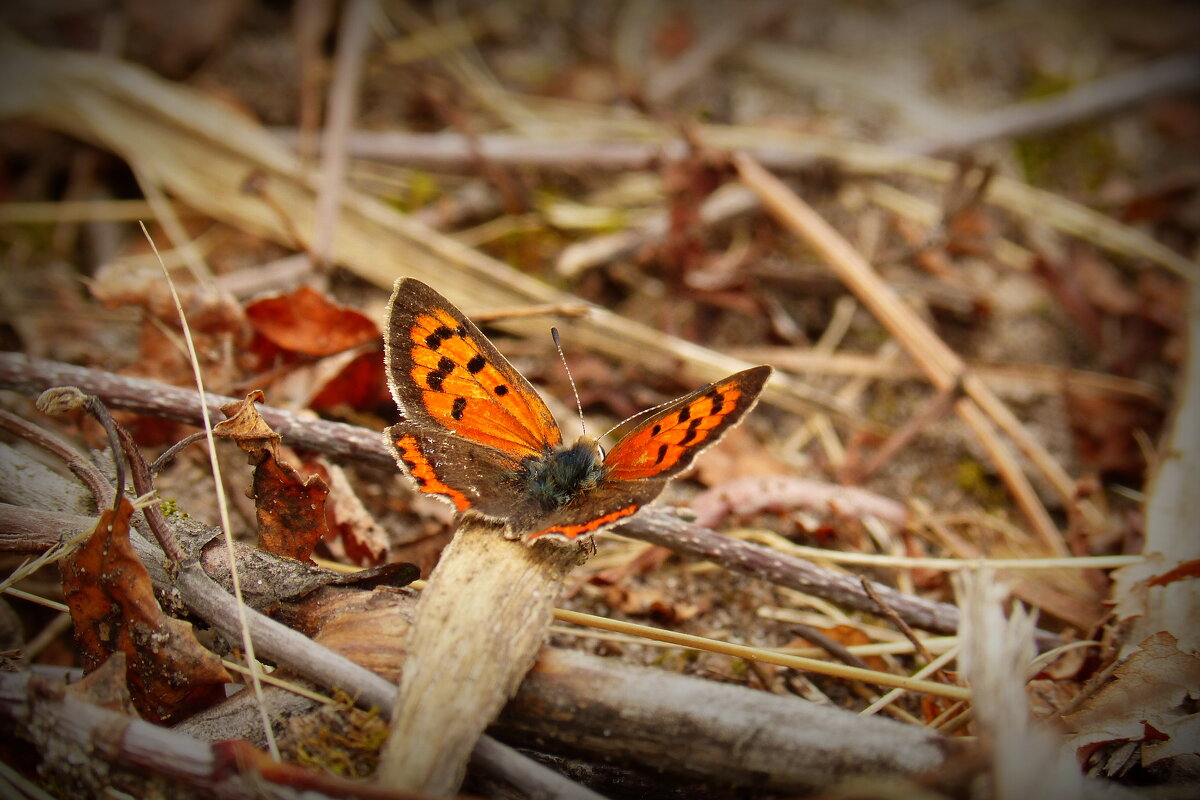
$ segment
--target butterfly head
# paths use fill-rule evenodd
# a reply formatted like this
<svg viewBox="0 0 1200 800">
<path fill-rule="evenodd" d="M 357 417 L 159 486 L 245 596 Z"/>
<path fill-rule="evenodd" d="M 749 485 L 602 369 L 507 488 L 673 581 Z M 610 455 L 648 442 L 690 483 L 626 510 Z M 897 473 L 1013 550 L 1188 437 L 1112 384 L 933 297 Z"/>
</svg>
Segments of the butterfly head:
<svg viewBox="0 0 1200 800">
<path fill-rule="evenodd" d="M 541 458 L 526 460 L 524 479 L 526 488 L 543 511 L 548 512 L 563 508 L 575 497 L 596 487 L 604 477 L 603 452 L 596 440 L 587 436 L 581 436 L 574 445 L 556 450 Z"/>
</svg>

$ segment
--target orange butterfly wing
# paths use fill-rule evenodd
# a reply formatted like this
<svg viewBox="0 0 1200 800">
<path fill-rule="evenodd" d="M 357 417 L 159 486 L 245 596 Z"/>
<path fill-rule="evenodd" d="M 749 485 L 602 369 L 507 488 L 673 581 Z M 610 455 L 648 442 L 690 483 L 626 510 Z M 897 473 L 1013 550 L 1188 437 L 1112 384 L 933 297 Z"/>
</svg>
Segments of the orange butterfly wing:
<svg viewBox="0 0 1200 800">
<path fill-rule="evenodd" d="M 738 372 L 716 383 L 701 388 L 681 398 L 655 414 L 621 439 L 607 455 L 604 462 L 609 480 L 626 481 L 671 477 L 688 468 L 699 453 L 714 443 L 731 427 L 735 425 L 753 408 L 763 387 L 773 370 L 765 365 Z"/>
<path fill-rule="evenodd" d="M 753 406 L 772 369 L 766 365 L 745 370 L 689 394 L 659 410 L 619 441 L 602 463 L 585 441 L 563 449 L 561 431 L 540 396 L 467 317 L 444 297 L 415 278 L 397 280 L 390 304 L 385 349 L 389 386 L 405 420 L 387 429 L 388 442 L 399 463 L 421 491 L 449 501 L 459 512 L 472 511 L 504 522 L 510 531 L 572 540 L 626 519 L 659 494 L 669 479 L 689 467 L 697 455 L 743 418 Z"/>
<path fill-rule="evenodd" d="M 443 296 L 420 281 L 406 277 L 396 283 L 390 303 L 385 348 L 389 385 L 405 420 L 418 424 L 430 425 L 514 457 L 541 456 L 562 444 L 561 432 L 546 405 L 526 379 L 498 352 L 480 330 Z"/>
<path fill-rule="evenodd" d="M 688 394 L 656 412 L 619 441 L 603 460 L 605 478 L 598 485 L 546 519 L 529 538 L 553 535 L 572 540 L 626 519 L 658 496 L 671 478 L 690 467 L 697 455 L 715 442 L 753 408 L 763 387 L 773 370 L 768 366 L 758 366 L 740 372 Z"/>
</svg>

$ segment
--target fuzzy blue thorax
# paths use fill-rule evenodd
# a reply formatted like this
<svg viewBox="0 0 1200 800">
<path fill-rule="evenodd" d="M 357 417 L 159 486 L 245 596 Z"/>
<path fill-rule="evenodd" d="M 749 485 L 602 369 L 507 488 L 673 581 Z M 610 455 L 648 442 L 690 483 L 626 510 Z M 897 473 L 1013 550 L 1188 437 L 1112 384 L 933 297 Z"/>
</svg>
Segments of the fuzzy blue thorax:
<svg viewBox="0 0 1200 800">
<path fill-rule="evenodd" d="M 595 440 L 583 435 L 574 445 L 548 453 L 545 457 L 525 459 L 520 478 L 529 494 L 544 512 L 561 509 L 582 492 L 592 489 L 603 479 L 605 471 L 602 451 Z"/>
</svg>

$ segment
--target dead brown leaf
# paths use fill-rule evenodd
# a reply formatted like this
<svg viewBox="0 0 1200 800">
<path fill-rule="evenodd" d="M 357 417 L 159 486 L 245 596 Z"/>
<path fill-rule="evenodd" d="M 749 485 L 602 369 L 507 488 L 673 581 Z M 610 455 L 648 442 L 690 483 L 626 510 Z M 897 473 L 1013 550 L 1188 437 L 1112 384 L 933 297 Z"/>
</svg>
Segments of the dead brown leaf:
<svg viewBox="0 0 1200 800">
<path fill-rule="evenodd" d="M 223 685 L 231 680 L 217 656 L 199 644 L 189 623 L 165 616 L 156 601 L 150 577 L 129 542 L 129 519 L 134 507 L 124 498 L 118 510 L 106 510 L 86 543 L 62 560 L 63 589 L 69 606 L 86 673 L 95 671 L 116 652 L 123 652 L 128 663 L 128 684 L 135 705 L 143 717 L 158 722 L 177 718 L 206 707 L 224 697 Z"/>
<path fill-rule="evenodd" d="M 269 450 L 277 454 L 281 436 L 268 425 L 254 405 L 265 400 L 262 390 L 253 390 L 242 400 L 222 407 L 222 411 L 228 418 L 214 425 L 214 434 L 234 440 L 245 452 L 252 453 L 262 450 Z"/>
<path fill-rule="evenodd" d="M 317 542 L 329 535 L 325 507 L 328 490 L 326 483 L 318 476 L 302 477 L 298 471 L 282 460 L 279 444 L 280 437 L 262 418 L 254 404 L 264 398 L 262 392 L 256 390 L 241 401 L 226 405 L 222 409 L 230 418 L 214 426 L 214 432 L 232 439 L 246 452 L 255 468 L 251 493 L 255 503 L 259 535 L 258 547 L 267 552 L 304 561 L 310 560 Z"/>
<path fill-rule="evenodd" d="M 1089 469 L 1110 476 L 1124 476 L 1128 479 L 1139 479 L 1145 468 L 1145 458 L 1138 441 L 1138 434 L 1155 435 L 1161 423 L 1161 415 L 1137 399 L 1117 397 L 1100 393 L 1068 388 L 1064 393 L 1064 401 L 1071 429 L 1079 456 Z"/>
<path fill-rule="evenodd" d="M 1191 703 L 1200 696 L 1200 657 L 1178 650 L 1178 639 L 1168 633 L 1160 632 L 1143 641 L 1125 663 L 1115 670 L 1113 680 L 1077 711 L 1063 718 L 1075 734 L 1071 741 L 1081 756 L 1089 755 L 1098 748 L 1115 743 L 1141 742 L 1143 766 L 1180 754 L 1200 753 L 1200 717 L 1192 711 Z"/>
<path fill-rule="evenodd" d="M 312 357 L 322 357 L 342 352 L 379 337 L 380 333 L 377 326 L 369 317 L 354 309 L 336 304 L 314 289 L 304 286 L 291 292 L 257 300 L 246 306 L 245 313 L 248 321 L 256 333 L 282 350 Z"/>
<path fill-rule="evenodd" d="M 67 685 L 66 691 L 80 700 L 114 711 L 132 716 L 138 713 L 133 703 L 126 677 L 127 661 L 125 651 L 118 650 L 106 659 L 101 665 L 81 679 Z"/>
</svg>

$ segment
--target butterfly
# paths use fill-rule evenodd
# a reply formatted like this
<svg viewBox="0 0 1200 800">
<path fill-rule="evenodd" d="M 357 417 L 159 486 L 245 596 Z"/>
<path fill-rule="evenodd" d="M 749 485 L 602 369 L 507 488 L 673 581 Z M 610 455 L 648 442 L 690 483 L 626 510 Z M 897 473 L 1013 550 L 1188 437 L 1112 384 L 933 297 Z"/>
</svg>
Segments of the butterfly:
<svg viewBox="0 0 1200 800">
<path fill-rule="evenodd" d="M 463 313 L 439 293 L 413 277 L 396 280 L 389 306 L 385 339 L 387 381 L 404 420 L 386 429 L 385 438 L 399 465 L 420 490 L 450 502 L 461 513 L 471 512 L 503 525 L 508 538 L 575 540 L 627 519 L 659 495 L 668 481 L 689 467 L 698 455 L 750 412 L 773 368 L 756 366 L 696 390 L 654 410 L 605 454 L 595 439 L 585 436 L 568 446 L 551 412 L 532 386 Z"/>
</svg>

